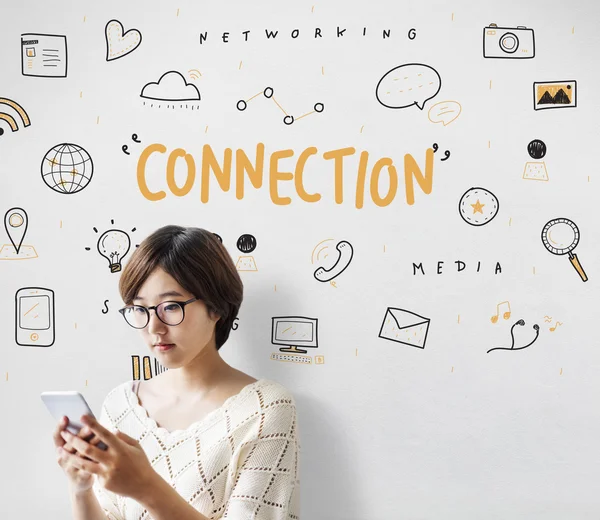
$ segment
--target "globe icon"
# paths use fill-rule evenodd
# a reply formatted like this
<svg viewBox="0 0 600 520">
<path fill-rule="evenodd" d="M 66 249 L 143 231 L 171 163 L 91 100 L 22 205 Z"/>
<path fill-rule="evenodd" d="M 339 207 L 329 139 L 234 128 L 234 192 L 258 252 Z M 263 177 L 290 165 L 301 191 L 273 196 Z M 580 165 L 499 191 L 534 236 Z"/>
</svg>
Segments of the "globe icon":
<svg viewBox="0 0 600 520">
<path fill-rule="evenodd" d="M 42 162 L 41 167 L 42 178 L 47 185 L 56 192 L 64 194 L 73 194 L 82 190 L 87 186 L 91 179 L 93 174 L 93 163 L 91 158 L 85 149 L 75 144 L 63 143 L 55 146 L 47 152 Z"/>
</svg>

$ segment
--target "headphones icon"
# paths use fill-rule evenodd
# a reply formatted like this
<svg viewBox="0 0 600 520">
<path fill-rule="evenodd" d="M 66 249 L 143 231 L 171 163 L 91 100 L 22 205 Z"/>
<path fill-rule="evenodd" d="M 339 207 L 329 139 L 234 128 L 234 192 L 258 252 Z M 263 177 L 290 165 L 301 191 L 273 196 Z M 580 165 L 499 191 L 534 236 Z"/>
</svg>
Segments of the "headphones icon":
<svg viewBox="0 0 600 520">
<path fill-rule="evenodd" d="M 534 324 L 532 328 L 534 329 L 536 333 L 535 338 L 531 342 L 524 346 L 515 348 L 514 345 L 515 341 L 514 334 L 513 330 L 517 325 L 522 326 L 526 325 L 524 319 L 520 319 L 511 326 L 510 332 L 512 341 L 510 348 L 504 347 L 496 347 L 491 349 L 486 352 L 489 353 L 494 350 L 521 350 L 527 348 L 533 344 L 537 340 L 539 336 L 539 331 L 540 329 L 538 324 Z"/>
</svg>

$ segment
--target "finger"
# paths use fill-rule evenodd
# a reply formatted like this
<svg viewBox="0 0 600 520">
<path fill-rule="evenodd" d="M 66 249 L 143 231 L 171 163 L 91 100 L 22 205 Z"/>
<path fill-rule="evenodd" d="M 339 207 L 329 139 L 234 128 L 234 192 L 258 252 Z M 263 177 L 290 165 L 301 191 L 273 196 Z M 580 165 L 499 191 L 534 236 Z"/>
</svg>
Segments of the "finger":
<svg viewBox="0 0 600 520">
<path fill-rule="evenodd" d="M 134 446 L 138 444 L 138 441 L 123 432 L 119 430 L 119 431 L 116 432 L 116 436 L 131 445 Z"/>
<path fill-rule="evenodd" d="M 103 426 L 94 418 L 88 415 L 83 415 L 81 418 L 82 423 L 90 428 L 90 429 L 95 435 L 101 441 L 110 448 L 111 447 L 114 449 L 118 449 L 119 443 L 119 439 L 111 432 Z"/>
<path fill-rule="evenodd" d="M 96 462 L 92 460 L 87 460 L 80 457 L 76 454 L 70 454 L 62 450 L 59 456 L 59 461 L 62 461 L 65 465 L 75 469 L 80 470 L 86 471 L 90 473 L 98 474 L 100 469 L 100 465 Z"/>
<path fill-rule="evenodd" d="M 84 440 L 67 432 L 63 432 L 64 438 L 71 443 L 74 448 L 82 457 L 86 457 L 96 462 L 104 462 L 107 460 L 105 451 L 100 449 Z"/>
<path fill-rule="evenodd" d="M 84 426 L 84 427 L 79 430 L 76 436 L 88 442 L 94 435 L 88 427 Z M 70 442 L 66 442 L 62 448 L 72 454 L 78 453 L 76 450 Z"/>
<path fill-rule="evenodd" d="M 53 433 L 53 437 L 54 443 L 56 447 L 60 447 L 65 444 L 60 434 L 61 431 L 63 431 L 68 423 L 68 418 L 65 416 L 63 416 L 57 425 Z"/>
</svg>

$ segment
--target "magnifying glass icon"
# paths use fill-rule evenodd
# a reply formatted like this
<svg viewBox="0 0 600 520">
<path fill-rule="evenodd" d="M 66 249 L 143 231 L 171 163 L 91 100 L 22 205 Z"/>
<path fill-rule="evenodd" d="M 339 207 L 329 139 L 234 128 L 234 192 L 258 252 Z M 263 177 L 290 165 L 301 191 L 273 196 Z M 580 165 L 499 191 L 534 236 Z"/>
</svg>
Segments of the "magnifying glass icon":
<svg viewBox="0 0 600 520">
<path fill-rule="evenodd" d="M 572 252 L 578 244 L 580 236 L 579 229 L 573 221 L 565 218 L 557 218 L 548 222 L 544 227 L 541 234 L 542 241 L 547 250 L 553 254 L 558 255 L 563 255 L 568 254 L 570 262 L 579 274 L 581 278 L 584 282 L 588 280 L 587 276 L 580 264 L 576 254 Z"/>
</svg>

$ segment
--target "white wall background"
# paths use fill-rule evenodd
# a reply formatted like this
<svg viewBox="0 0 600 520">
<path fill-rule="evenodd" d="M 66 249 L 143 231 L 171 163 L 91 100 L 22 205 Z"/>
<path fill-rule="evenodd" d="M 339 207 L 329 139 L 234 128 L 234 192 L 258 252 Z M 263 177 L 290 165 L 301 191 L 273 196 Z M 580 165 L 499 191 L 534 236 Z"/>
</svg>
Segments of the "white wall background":
<svg viewBox="0 0 600 520">
<path fill-rule="evenodd" d="M 0 214 L 15 206 L 26 209 L 30 223 L 24 243 L 34 245 L 38 259 L 0 262 L 0 403 L 2 410 L 0 518 L 69 518 L 70 510 L 65 478 L 56 462 L 51 436 L 54 423 L 38 396 L 44 390 L 80 390 L 96 411 L 109 389 L 132 377 L 131 355 L 149 355 L 138 336 L 118 315 L 118 278 L 94 249 L 98 236 L 113 220 L 137 242 L 160 226 L 170 223 L 203 227 L 219 233 L 235 260 L 237 238 L 244 233 L 255 235 L 257 272 L 244 272 L 245 296 L 238 328 L 221 352 L 228 362 L 250 374 L 280 380 L 298 397 L 301 440 L 302 515 L 304 520 L 438 519 L 583 520 L 599 518 L 600 353 L 597 328 L 600 246 L 598 195 L 598 6 L 595 2 L 474 2 L 168 2 L 55 2 L 1 2 L 0 95 L 20 102 L 31 117 L 31 125 L 14 133 L 0 120 Z M 204 143 L 217 151 L 243 149 L 252 157 L 257 143 L 264 142 L 268 154 L 291 147 L 296 157 L 280 161 L 289 172 L 302 149 L 313 145 L 320 151 L 305 167 L 306 190 L 323 194 L 320 203 L 303 203 L 288 182 L 281 184 L 280 192 L 293 198 L 289 207 L 272 204 L 267 183 L 238 200 L 212 181 L 210 202 L 200 202 L 200 162 Z M 143 147 L 162 142 L 169 152 L 180 146 L 196 157 L 198 176 L 190 195 L 151 202 L 141 196 L 136 179 L 136 162 Z M 415 62 L 432 65 L 442 77 L 441 91 L 424 108 L 386 109 L 375 98 L 376 83 L 392 67 Z M 49 348 L 24 347 L 15 343 L 15 293 L 27 285 L 52 288 L 56 295 L 56 342 Z M 41 180 L 40 165 L 46 151 L 64 141 L 82 145 L 94 159 L 94 177 L 86 189 L 69 197 L 53 191 Z M 302 315 L 319 318 L 319 349 L 310 350 L 312 365 L 271 361 L 271 316 Z M 35 78 L 21 75 L 20 34 L 30 32 L 68 35 L 68 78 Z M 375 207 L 366 191 L 364 209 L 353 204 L 358 155 L 364 149 L 370 153 L 370 167 L 381 157 L 392 157 L 400 175 L 397 199 L 388 207 Z M 200 110 L 156 110 L 143 105 L 140 89 L 169 70 L 178 70 L 201 91 Z M 535 29 L 536 57 L 530 60 L 486 60 L 482 54 L 482 31 L 488 24 Z M 377 338 L 387 306 L 405 308 L 431 319 L 426 347 L 421 349 Z M 590 279 L 584 284 L 566 258 L 550 255 L 539 240 L 542 226 L 556 216 L 576 221 L 582 236 L 576 252 Z M 333 286 L 313 279 L 312 248 L 325 239 L 348 240 L 354 247 L 354 260 Z M 472 185 L 487 188 L 501 200 L 498 216 L 484 227 L 469 226 L 458 216 L 458 199 Z M 413 207 L 404 201 L 402 162 L 408 152 L 424 167 L 425 149 L 438 142 L 432 194 L 417 190 Z M 532 100 L 533 81 L 577 80 L 578 107 L 535 112 Z M 113 18 L 143 33 L 142 45 L 125 57 L 107 63 L 104 27 Z M 324 112 L 284 126 L 277 106 L 258 98 L 241 114 L 234 104 L 270 86 L 276 98 L 289 112 L 304 113 L 317 101 L 325 104 Z M 529 141 L 538 138 L 546 142 L 549 183 L 522 180 Z M 334 202 L 333 164 L 322 159 L 323 152 L 349 146 L 358 150 L 347 162 L 343 205 Z M 460 117 L 446 127 L 428 121 L 428 107 L 441 100 L 457 100 L 463 108 Z M 540 324 L 540 338 L 528 350 L 486 353 L 491 347 L 510 346 L 510 325 L 522 317 L 527 325 L 515 331 L 521 345 L 531 340 L 533 323 Z M 165 156 L 154 156 L 147 170 L 152 189 L 165 189 Z M 511 301 L 512 318 L 491 324 L 497 302 Z M 265 28 L 280 30 L 277 42 L 264 40 Z M 413 276 L 412 262 L 423 262 L 427 275 Z M 232 33 L 228 45 L 217 40 L 224 30 Z M 348 28 L 344 39 L 335 38 L 336 26 Z M 312 39 L 315 26 L 323 28 L 323 40 Z M 457 274 L 454 261 L 465 261 L 468 268 Z M 212 40 L 200 46 L 199 33 L 205 31 Z M 286 36 L 296 27 L 302 32 L 296 41 Z M 445 261 L 442 275 L 436 275 L 437 261 Z M 452 152 L 447 162 L 439 160 L 444 149 Z M 202 77 L 190 79 L 190 69 L 200 70 Z M 130 134 L 137 133 L 143 143 L 132 144 Z M 410 28 L 418 30 L 414 41 L 406 37 Z M 314 355 L 324 356 L 325 364 L 314 364 Z M 502 274 L 494 275 L 495 262 L 502 264 Z M 390 28 L 390 39 L 375 36 Z M 183 183 L 183 160 L 176 171 Z M 251 29 L 248 43 L 239 33 Z M 110 313 L 101 313 L 108 298 Z"/>
</svg>

